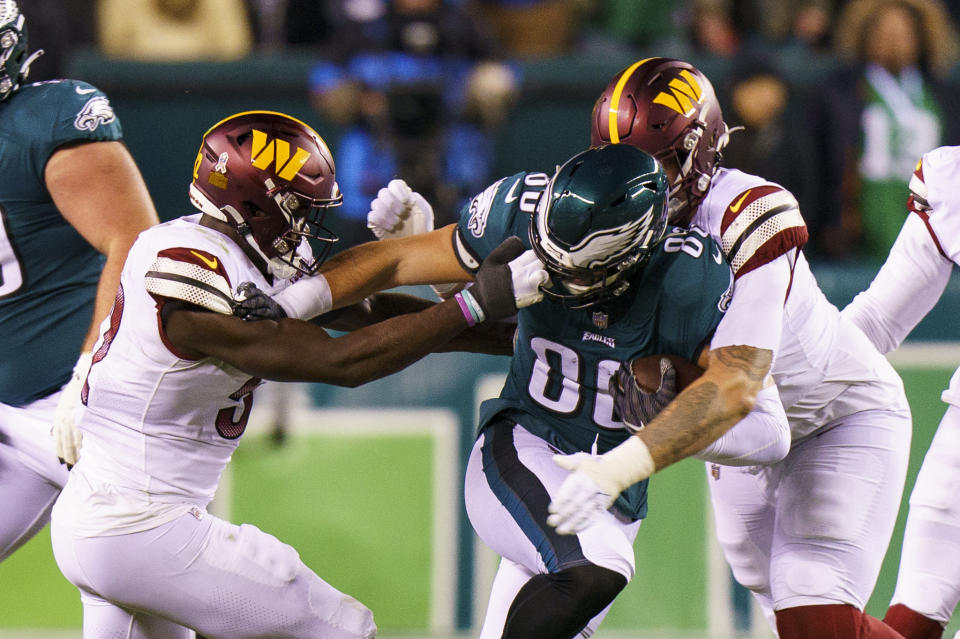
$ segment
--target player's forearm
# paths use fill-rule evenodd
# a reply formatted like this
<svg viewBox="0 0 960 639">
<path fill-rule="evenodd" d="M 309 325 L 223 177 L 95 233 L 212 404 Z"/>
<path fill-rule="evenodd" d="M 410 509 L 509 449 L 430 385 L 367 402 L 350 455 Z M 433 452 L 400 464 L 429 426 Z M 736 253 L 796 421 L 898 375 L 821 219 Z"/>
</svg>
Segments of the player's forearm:
<svg viewBox="0 0 960 639">
<path fill-rule="evenodd" d="M 322 270 L 329 283 L 334 309 L 357 303 L 376 292 L 401 286 L 460 281 L 469 281 L 470 276 L 460 265 L 453 253 L 452 240 L 453 227 L 449 226 L 432 232 L 399 239 L 390 239 L 362 244 L 347 250 L 330 259 L 323 265 Z"/>
<path fill-rule="evenodd" d="M 488 321 L 469 328 L 455 336 L 435 350 L 435 352 L 465 352 L 494 355 L 512 356 L 517 323 L 511 320 L 502 321 Z"/>
<path fill-rule="evenodd" d="M 754 408 L 728 431 L 695 455 L 696 459 L 732 466 L 747 466 L 773 463 L 782 459 L 789 451 L 791 441 L 789 425 L 779 398 L 776 386 L 772 384 L 759 392 Z"/>
<path fill-rule="evenodd" d="M 314 323 L 329 329 L 340 331 L 351 331 L 404 314 L 419 312 L 436 304 L 434 301 L 406 294 L 388 292 L 375 294 L 356 304 L 335 310 L 314 319 Z"/>
<path fill-rule="evenodd" d="M 99 336 L 100 325 L 103 319 L 109 314 L 115 300 L 119 287 L 121 273 L 129 245 L 125 244 L 124 246 L 114 248 L 108 254 L 98 282 L 94 303 L 94 307 L 90 325 L 81 347 L 81 352 L 88 352 L 92 350 Z"/>
<path fill-rule="evenodd" d="M 719 438 L 748 414 L 753 407 L 771 364 L 772 352 L 741 345 L 711 350 L 709 366 L 704 374 L 685 389 L 653 420 L 637 435 L 646 444 L 657 470 L 697 453 Z"/>
<path fill-rule="evenodd" d="M 404 314 L 419 312 L 438 303 L 434 301 L 408 295 L 393 293 L 377 293 L 361 303 L 333 311 L 315 319 L 314 323 L 329 329 L 341 331 L 351 331 Z M 513 354 L 513 338 L 516 328 L 516 320 L 487 321 L 466 329 L 435 349 L 434 352 L 466 352 L 509 356 Z"/>
<path fill-rule="evenodd" d="M 399 371 L 425 356 L 466 328 L 467 324 L 463 313 L 456 301 L 451 300 L 428 308 L 421 312 L 401 315 L 354 331 L 342 337 L 325 341 L 314 354 L 302 352 L 295 360 L 278 366 L 276 373 L 292 381 L 312 381 L 354 387 Z M 283 327 L 288 323 L 282 321 L 279 326 Z"/>
<path fill-rule="evenodd" d="M 299 320 L 244 322 L 237 318 L 204 312 L 177 311 L 166 319 L 167 336 L 173 345 L 196 357 L 207 355 L 223 361 L 251 375 L 271 380 L 327 383 L 341 386 L 354 387 L 398 371 L 426 355 L 469 325 L 457 301 L 452 300 L 426 308 L 423 312 L 401 315 L 374 325 L 361 328 L 339 338 L 331 338 L 321 327 Z"/>
</svg>

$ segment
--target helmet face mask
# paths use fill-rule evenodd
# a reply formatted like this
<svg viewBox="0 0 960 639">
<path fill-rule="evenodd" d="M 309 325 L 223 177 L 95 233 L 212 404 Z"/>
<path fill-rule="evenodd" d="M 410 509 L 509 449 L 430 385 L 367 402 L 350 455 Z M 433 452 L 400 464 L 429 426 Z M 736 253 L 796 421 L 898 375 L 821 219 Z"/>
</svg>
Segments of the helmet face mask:
<svg viewBox="0 0 960 639">
<path fill-rule="evenodd" d="M 192 202 L 202 211 L 232 226 L 253 251 L 261 257 L 271 275 L 285 280 L 299 272 L 310 275 L 316 272 L 338 237 L 322 223 L 328 210 L 341 204 L 342 198 L 335 180 L 335 167 L 329 150 L 320 136 L 306 124 L 283 114 L 266 111 L 252 111 L 234 115 L 215 125 L 205 134 L 195 163 L 190 195 Z M 297 250 L 304 240 L 316 240 L 314 258 L 307 261 Z"/>
<path fill-rule="evenodd" d="M 551 275 L 550 283 L 542 288 L 545 296 L 574 309 L 601 305 L 621 295 L 629 288 L 633 276 L 646 262 L 654 245 L 662 238 L 666 227 L 667 180 L 662 168 L 653 157 L 633 147 L 611 146 L 586 151 L 575 156 L 558 169 L 542 195 L 530 222 L 529 233 L 532 247 Z"/>
<path fill-rule="evenodd" d="M 708 191 L 714 174 L 720 163 L 722 150 L 729 140 L 729 129 L 723 119 L 721 109 L 712 86 L 704 74 L 688 63 L 668 58 L 651 58 L 637 62 L 614 76 L 595 104 L 592 116 L 591 141 L 593 146 L 621 143 L 633 145 L 653 155 L 665 166 L 671 177 L 670 220 L 680 224 L 687 221 Z"/>
</svg>

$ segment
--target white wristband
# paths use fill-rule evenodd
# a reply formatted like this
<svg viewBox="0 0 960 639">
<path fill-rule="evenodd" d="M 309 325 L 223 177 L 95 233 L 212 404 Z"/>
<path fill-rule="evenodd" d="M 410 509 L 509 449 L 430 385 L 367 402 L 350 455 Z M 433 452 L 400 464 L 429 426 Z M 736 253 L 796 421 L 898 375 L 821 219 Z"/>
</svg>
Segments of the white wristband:
<svg viewBox="0 0 960 639">
<path fill-rule="evenodd" d="M 274 295 L 274 299 L 284 310 L 290 318 L 309 320 L 330 311 L 332 307 L 332 294 L 326 279 L 321 273 L 298 281 Z"/>
<path fill-rule="evenodd" d="M 656 470 L 654 461 L 646 444 L 639 437 L 634 435 L 616 447 L 601 455 L 603 472 L 610 479 L 623 489 L 628 487 L 651 476 Z"/>
</svg>

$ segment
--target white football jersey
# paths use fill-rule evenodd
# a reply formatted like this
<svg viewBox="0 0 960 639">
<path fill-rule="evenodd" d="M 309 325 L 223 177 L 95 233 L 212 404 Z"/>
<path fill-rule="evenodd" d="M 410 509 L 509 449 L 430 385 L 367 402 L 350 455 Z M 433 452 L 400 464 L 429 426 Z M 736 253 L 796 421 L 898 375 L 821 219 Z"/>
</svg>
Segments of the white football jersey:
<svg viewBox="0 0 960 639">
<path fill-rule="evenodd" d="M 957 196 L 957 185 L 960 181 L 960 146 L 947 146 L 935 149 L 923 155 L 910 180 L 910 195 L 905 201 L 907 218 L 887 259 L 868 289 L 860 293 L 843 311 L 843 315 L 861 328 L 883 353 L 894 350 L 938 302 L 946 286 L 955 264 L 960 265 L 960 200 Z M 942 397 L 943 401 L 960 407 L 960 369 L 957 369 Z"/>
<path fill-rule="evenodd" d="M 825 298 L 800 250 L 808 235 L 795 198 L 780 186 L 737 170 L 720 169 L 691 222 L 707 231 L 722 244 L 736 276 L 733 302 L 718 328 L 712 347 L 741 344 L 774 349 L 773 373 L 795 442 L 840 417 L 871 408 L 901 407 L 903 402 L 902 382 L 887 361 L 855 326 L 841 319 L 838 309 Z M 755 304 L 736 304 L 737 296 L 749 300 L 768 300 L 770 278 L 761 277 L 760 267 L 780 270 L 778 289 L 786 292 L 786 301 L 781 312 L 759 313 Z M 764 304 L 767 309 L 778 309 L 774 305 Z"/>
<path fill-rule="evenodd" d="M 189 359 L 167 341 L 160 319 L 161 306 L 172 298 L 148 292 L 146 283 L 160 273 L 175 278 L 187 273 L 195 281 L 219 281 L 230 291 L 243 281 L 251 281 L 270 295 L 290 285 L 290 280 L 269 284 L 239 246 L 219 232 L 198 224 L 199 214 L 164 223 L 142 233 L 129 252 L 121 277 L 121 287 L 112 312 L 104 321 L 84 391 L 87 404 L 78 423 L 83 434 L 83 451 L 55 517 L 84 534 L 120 534 L 152 527 L 194 508 L 204 509 L 212 499 L 222 473 L 243 433 L 252 407 L 254 391 L 262 381 L 214 358 Z M 93 500 L 97 509 L 87 507 Z"/>
</svg>

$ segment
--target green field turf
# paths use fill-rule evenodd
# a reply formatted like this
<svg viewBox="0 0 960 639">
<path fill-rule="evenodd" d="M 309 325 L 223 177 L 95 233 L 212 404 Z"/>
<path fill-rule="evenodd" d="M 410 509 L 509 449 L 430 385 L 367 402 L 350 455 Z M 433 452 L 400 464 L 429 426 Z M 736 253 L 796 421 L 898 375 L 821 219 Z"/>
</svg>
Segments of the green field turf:
<svg viewBox="0 0 960 639">
<path fill-rule="evenodd" d="M 225 491 L 232 522 L 251 522 L 297 548 L 305 562 L 331 583 L 372 607 L 384 636 L 413 635 L 429 629 L 431 585 L 433 440 L 429 434 L 356 435 L 312 433 L 289 436 L 286 446 L 275 447 L 265 435 L 248 434 L 234 457 Z M 640 636 L 652 636 L 650 629 L 662 629 L 663 636 L 697 636 L 707 625 L 707 526 L 705 512 L 706 489 L 702 463 L 686 460 L 656 476 L 651 486 L 650 518 L 641 527 L 637 542 L 638 576 L 616 602 L 599 636 L 629 636 L 632 628 Z M 46 530 L 0 566 L 0 637 L 28 636 L 27 629 L 78 629 L 81 611 L 75 590 L 56 570 Z M 894 587 L 907 500 L 916 472 L 945 407 L 938 398 L 953 369 L 922 370 L 906 368 L 902 371 L 914 414 L 915 432 L 903 509 L 868 612 L 882 617 Z M 960 628 L 954 621 L 945 636 Z"/>
</svg>

